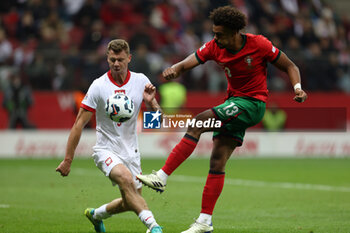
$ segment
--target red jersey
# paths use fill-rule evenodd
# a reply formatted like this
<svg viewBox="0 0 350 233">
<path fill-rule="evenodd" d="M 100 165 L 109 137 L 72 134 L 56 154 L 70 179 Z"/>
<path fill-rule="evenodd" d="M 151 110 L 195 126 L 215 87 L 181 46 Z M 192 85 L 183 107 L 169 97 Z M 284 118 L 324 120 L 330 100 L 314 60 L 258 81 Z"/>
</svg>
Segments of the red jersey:
<svg viewBox="0 0 350 233">
<path fill-rule="evenodd" d="M 214 60 L 225 72 L 228 83 L 227 92 L 229 97 L 234 96 L 241 96 L 252 97 L 260 100 L 266 102 L 268 94 L 266 79 L 267 77 L 267 62 L 273 63 L 278 60 L 281 52 L 278 48 L 274 47 L 268 39 L 261 35 L 255 35 L 246 33 L 248 34 L 242 34 L 244 40 L 242 47 L 239 51 L 232 51 L 225 48 L 219 48 L 215 42 L 214 39 L 208 42 L 198 49 L 195 54 L 198 61 L 202 64 L 209 60 Z"/>
</svg>

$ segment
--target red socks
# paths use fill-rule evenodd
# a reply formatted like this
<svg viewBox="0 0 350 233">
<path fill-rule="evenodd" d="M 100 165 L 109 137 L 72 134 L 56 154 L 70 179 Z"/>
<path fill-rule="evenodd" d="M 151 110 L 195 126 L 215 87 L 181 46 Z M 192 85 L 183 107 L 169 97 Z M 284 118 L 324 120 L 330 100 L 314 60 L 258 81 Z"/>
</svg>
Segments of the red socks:
<svg viewBox="0 0 350 233">
<path fill-rule="evenodd" d="M 216 202 L 220 195 L 224 185 L 225 174 L 224 172 L 220 173 L 217 173 L 209 172 L 202 196 L 202 206 L 201 213 L 212 215 Z"/>
<path fill-rule="evenodd" d="M 195 138 L 187 134 L 185 134 L 185 135 L 179 143 L 175 146 L 170 154 L 167 159 L 164 166 L 163 165 L 162 169 L 167 175 L 171 175 L 175 169 L 191 155 L 197 145 L 198 139 Z"/>
<path fill-rule="evenodd" d="M 202 196 L 202 208 L 201 213 L 212 215 L 216 202 L 220 195 L 222 191 L 224 185 L 225 173 L 223 172 L 213 172 L 209 171 L 209 172 Z M 192 153 L 197 145 L 198 139 L 186 134 L 179 143 L 175 146 L 170 154 L 167 159 L 162 169 L 167 175 L 171 175 L 177 167 L 181 165 L 181 163 L 185 161 Z"/>
</svg>

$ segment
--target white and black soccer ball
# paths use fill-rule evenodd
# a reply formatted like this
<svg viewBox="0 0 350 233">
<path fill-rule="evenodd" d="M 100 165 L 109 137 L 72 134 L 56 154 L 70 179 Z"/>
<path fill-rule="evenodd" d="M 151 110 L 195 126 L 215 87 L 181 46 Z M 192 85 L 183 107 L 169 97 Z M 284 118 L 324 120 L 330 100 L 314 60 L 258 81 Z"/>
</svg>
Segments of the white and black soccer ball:
<svg viewBox="0 0 350 233">
<path fill-rule="evenodd" d="M 134 104 L 130 97 L 124 94 L 118 93 L 111 96 L 107 99 L 105 109 L 107 114 L 110 119 L 114 121 L 119 123 L 124 122 L 128 120 L 133 116 L 134 112 Z"/>
</svg>

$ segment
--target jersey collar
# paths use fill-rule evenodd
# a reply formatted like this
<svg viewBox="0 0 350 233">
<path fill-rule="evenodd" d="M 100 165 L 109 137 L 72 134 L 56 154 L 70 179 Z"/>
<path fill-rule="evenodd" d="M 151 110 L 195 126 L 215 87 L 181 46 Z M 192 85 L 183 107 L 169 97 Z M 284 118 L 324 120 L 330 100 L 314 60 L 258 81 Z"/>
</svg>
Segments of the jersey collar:
<svg viewBox="0 0 350 233">
<path fill-rule="evenodd" d="M 121 85 L 117 83 L 116 82 L 113 78 L 111 74 L 111 70 L 110 69 L 107 73 L 109 80 L 115 85 L 119 87 L 121 87 L 127 84 L 130 78 L 131 74 L 129 70 L 127 71 L 127 75 L 125 80 L 124 81 Z"/>
<path fill-rule="evenodd" d="M 243 42 L 241 48 L 240 49 L 236 51 L 228 49 L 226 49 L 227 51 L 233 54 L 237 54 L 239 52 L 243 49 L 245 45 L 247 40 L 247 36 L 245 34 L 241 34 L 243 38 Z"/>
</svg>

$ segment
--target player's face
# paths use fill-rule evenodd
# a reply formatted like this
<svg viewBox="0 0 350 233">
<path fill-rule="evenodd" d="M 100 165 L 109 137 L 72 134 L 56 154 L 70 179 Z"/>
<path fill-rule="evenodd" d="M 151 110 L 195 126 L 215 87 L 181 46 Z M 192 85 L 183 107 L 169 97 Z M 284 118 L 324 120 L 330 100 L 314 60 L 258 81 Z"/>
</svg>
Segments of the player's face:
<svg viewBox="0 0 350 233">
<path fill-rule="evenodd" d="M 128 68 L 128 65 L 131 60 L 131 55 L 126 53 L 125 51 L 122 51 L 118 53 L 116 53 L 112 50 L 109 50 L 107 54 L 107 60 L 111 71 L 115 73 L 119 73 L 122 74 L 126 72 Z"/>
<path fill-rule="evenodd" d="M 221 26 L 213 25 L 213 27 L 214 39 L 217 45 L 221 48 L 232 48 L 232 47 L 234 44 L 235 33 L 231 30 L 228 29 L 223 26 Z"/>
</svg>

